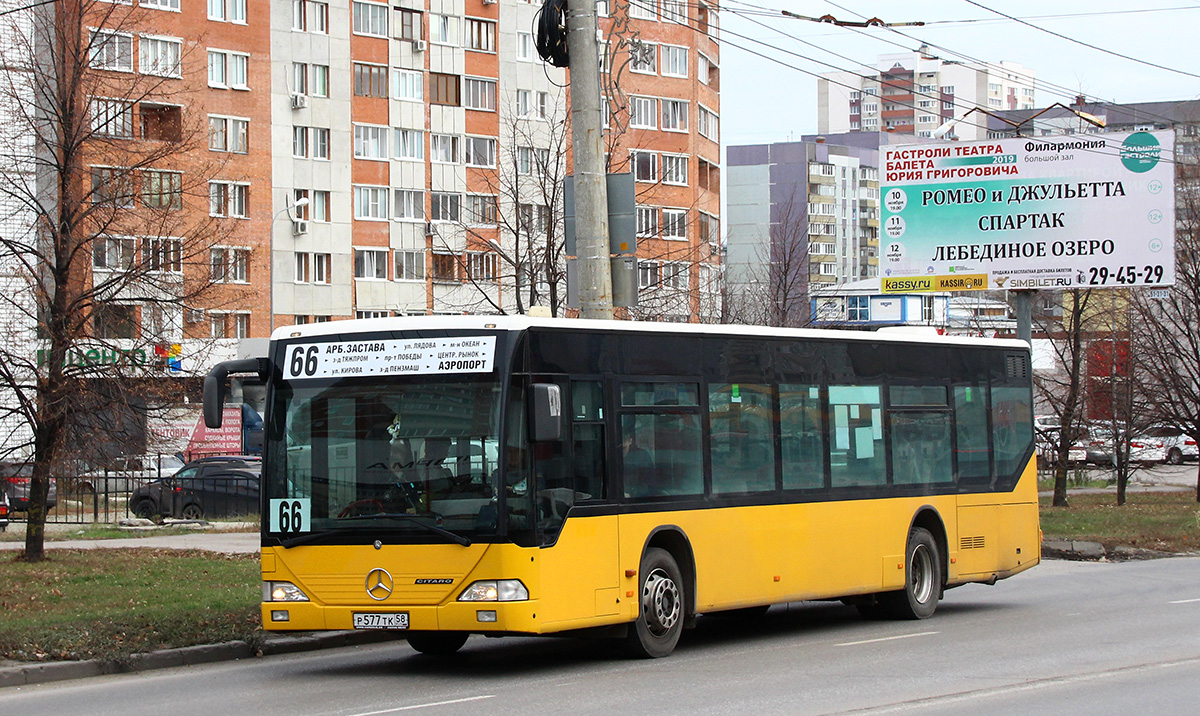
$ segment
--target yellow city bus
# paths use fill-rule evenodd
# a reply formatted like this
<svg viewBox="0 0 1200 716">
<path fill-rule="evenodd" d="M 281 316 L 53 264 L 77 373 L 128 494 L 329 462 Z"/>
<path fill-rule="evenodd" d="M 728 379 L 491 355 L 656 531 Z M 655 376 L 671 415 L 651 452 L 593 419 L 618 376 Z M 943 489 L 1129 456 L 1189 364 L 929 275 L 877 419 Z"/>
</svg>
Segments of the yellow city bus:
<svg viewBox="0 0 1200 716">
<path fill-rule="evenodd" d="M 218 424 L 227 374 L 257 372 L 268 385 L 262 483 L 262 620 L 268 630 L 395 629 L 419 652 L 450 654 L 470 635 L 598 634 L 624 638 L 635 655 L 665 657 L 698 615 L 739 610 L 744 616 L 797 600 L 842 599 L 865 614 L 917 619 L 931 616 L 946 589 L 972 582 L 992 583 L 1038 564 L 1040 551 L 1029 348 L 1024 342 L 856 332 L 485 316 L 374 319 L 287 327 L 274 332 L 268 358 L 223 362 L 205 382 L 205 420 Z"/>
</svg>

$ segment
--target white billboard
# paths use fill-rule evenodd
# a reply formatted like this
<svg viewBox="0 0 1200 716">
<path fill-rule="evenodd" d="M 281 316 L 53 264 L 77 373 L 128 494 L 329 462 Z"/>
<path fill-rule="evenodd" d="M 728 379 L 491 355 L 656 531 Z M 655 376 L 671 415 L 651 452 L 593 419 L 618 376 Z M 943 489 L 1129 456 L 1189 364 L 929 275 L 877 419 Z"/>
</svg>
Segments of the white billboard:
<svg viewBox="0 0 1200 716">
<path fill-rule="evenodd" d="M 1001 139 L 973 142 L 881 147 L 883 199 L 881 289 L 886 292 L 1008 289 L 1161 286 L 1174 284 L 1174 157 L 1172 132 L 1135 132 Z"/>
</svg>

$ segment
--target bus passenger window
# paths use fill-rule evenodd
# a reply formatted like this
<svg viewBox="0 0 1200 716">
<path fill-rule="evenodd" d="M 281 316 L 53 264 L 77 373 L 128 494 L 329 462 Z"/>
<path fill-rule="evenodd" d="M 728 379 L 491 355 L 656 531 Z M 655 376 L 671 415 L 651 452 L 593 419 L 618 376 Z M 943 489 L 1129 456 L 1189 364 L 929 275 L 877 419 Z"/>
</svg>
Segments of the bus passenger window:
<svg viewBox="0 0 1200 716">
<path fill-rule="evenodd" d="M 1004 477 L 1012 478 L 1024 468 L 1023 460 L 1032 442 L 1032 414 L 1030 390 L 1026 387 L 1015 387 L 993 386 L 991 392 L 994 466 L 998 481 Z"/>
<path fill-rule="evenodd" d="M 824 461 L 825 447 L 823 414 L 819 390 L 816 386 L 783 384 L 779 386 L 783 477 L 783 489 L 811 489 L 824 487 Z"/>
<path fill-rule="evenodd" d="M 571 381 L 571 391 L 573 426 L 573 436 L 572 469 L 577 500 L 606 498 L 605 484 L 606 460 L 603 397 L 603 389 L 601 381 Z"/>
<path fill-rule="evenodd" d="M 703 491 L 703 477 L 701 465 L 699 424 L 696 415 L 673 413 L 622 415 L 621 426 L 622 443 L 621 448 L 624 491 L 630 497 L 681 495 L 700 495 Z"/>
<path fill-rule="evenodd" d="M 979 385 L 974 386 L 958 386 L 953 389 L 957 443 L 956 448 L 958 479 L 960 487 L 972 485 L 986 488 L 990 483 L 991 468 L 989 455 L 986 394 Z"/>
<path fill-rule="evenodd" d="M 774 491 L 775 487 L 774 412 L 770 386 L 743 384 L 711 384 L 709 388 L 709 411 L 713 493 L 740 493 Z"/>
<path fill-rule="evenodd" d="M 953 481 L 950 434 L 950 414 L 946 412 L 903 411 L 891 413 L 891 426 L 893 481 L 895 485 L 930 484 L 945 484 Z"/>
<path fill-rule="evenodd" d="M 885 486 L 887 474 L 882 425 L 881 390 L 880 386 L 829 386 L 829 399 L 831 418 L 831 475 L 833 487 L 864 486 Z"/>
</svg>

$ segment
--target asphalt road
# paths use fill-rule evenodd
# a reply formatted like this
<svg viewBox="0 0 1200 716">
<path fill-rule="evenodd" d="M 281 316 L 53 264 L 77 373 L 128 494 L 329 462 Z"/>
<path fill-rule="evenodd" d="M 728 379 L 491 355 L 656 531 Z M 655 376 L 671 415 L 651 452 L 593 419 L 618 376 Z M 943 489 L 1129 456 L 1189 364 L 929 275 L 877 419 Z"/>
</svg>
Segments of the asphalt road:
<svg viewBox="0 0 1200 716">
<path fill-rule="evenodd" d="M 994 587 L 972 585 L 949 592 L 934 619 L 918 622 L 862 621 L 853 610 L 834 603 L 806 603 L 773 608 L 765 617 L 747 622 L 704 618 L 670 658 L 653 661 L 626 660 L 607 643 L 554 639 L 472 639 L 457 657 L 441 660 L 416 655 L 402 642 L 8 689 L 0 694 L 0 713 L 33 716 L 84 714 L 201 716 L 252 713 L 256 716 L 378 716 L 413 712 L 425 714 L 811 714 L 970 713 L 974 716 L 1025 714 L 1194 714 L 1200 673 L 1200 563 L 1199 557 L 1120 563 L 1049 562 Z"/>
</svg>

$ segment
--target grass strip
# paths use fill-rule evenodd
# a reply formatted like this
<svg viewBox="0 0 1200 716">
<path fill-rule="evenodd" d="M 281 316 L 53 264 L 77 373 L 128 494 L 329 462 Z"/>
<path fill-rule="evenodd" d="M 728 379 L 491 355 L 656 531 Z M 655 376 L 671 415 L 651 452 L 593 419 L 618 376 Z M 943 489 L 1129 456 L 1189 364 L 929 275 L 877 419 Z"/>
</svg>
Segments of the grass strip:
<svg viewBox="0 0 1200 716">
<path fill-rule="evenodd" d="M 1170 552 L 1192 552 L 1200 550 L 1200 507 L 1192 490 L 1167 492 L 1145 492 L 1129 493 L 1125 506 L 1117 506 L 1115 494 L 1073 494 L 1069 496 L 1069 508 L 1050 507 L 1051 497 L 1041 497 L 1041 527 L 1047 540 L 1079 540 L 1100 542 L 1107 548 L 1122 546 Z"/>
<path fill-rule="evenodd" d="M 17 561 L 12 553 L 0 555 L 0 611 L 4 616 L 0 637 L 0 659 L 23 661 L 102 659 L 122 660 L 133 654 L 175 647 L 243 640 L 255 645 L 261 642 L 259 572 L 258 555 L 225 555 L 206 552 L 133 548 L 106 550 L 53 550 L 45 561 L 32 564 Z"/>
</svg>

